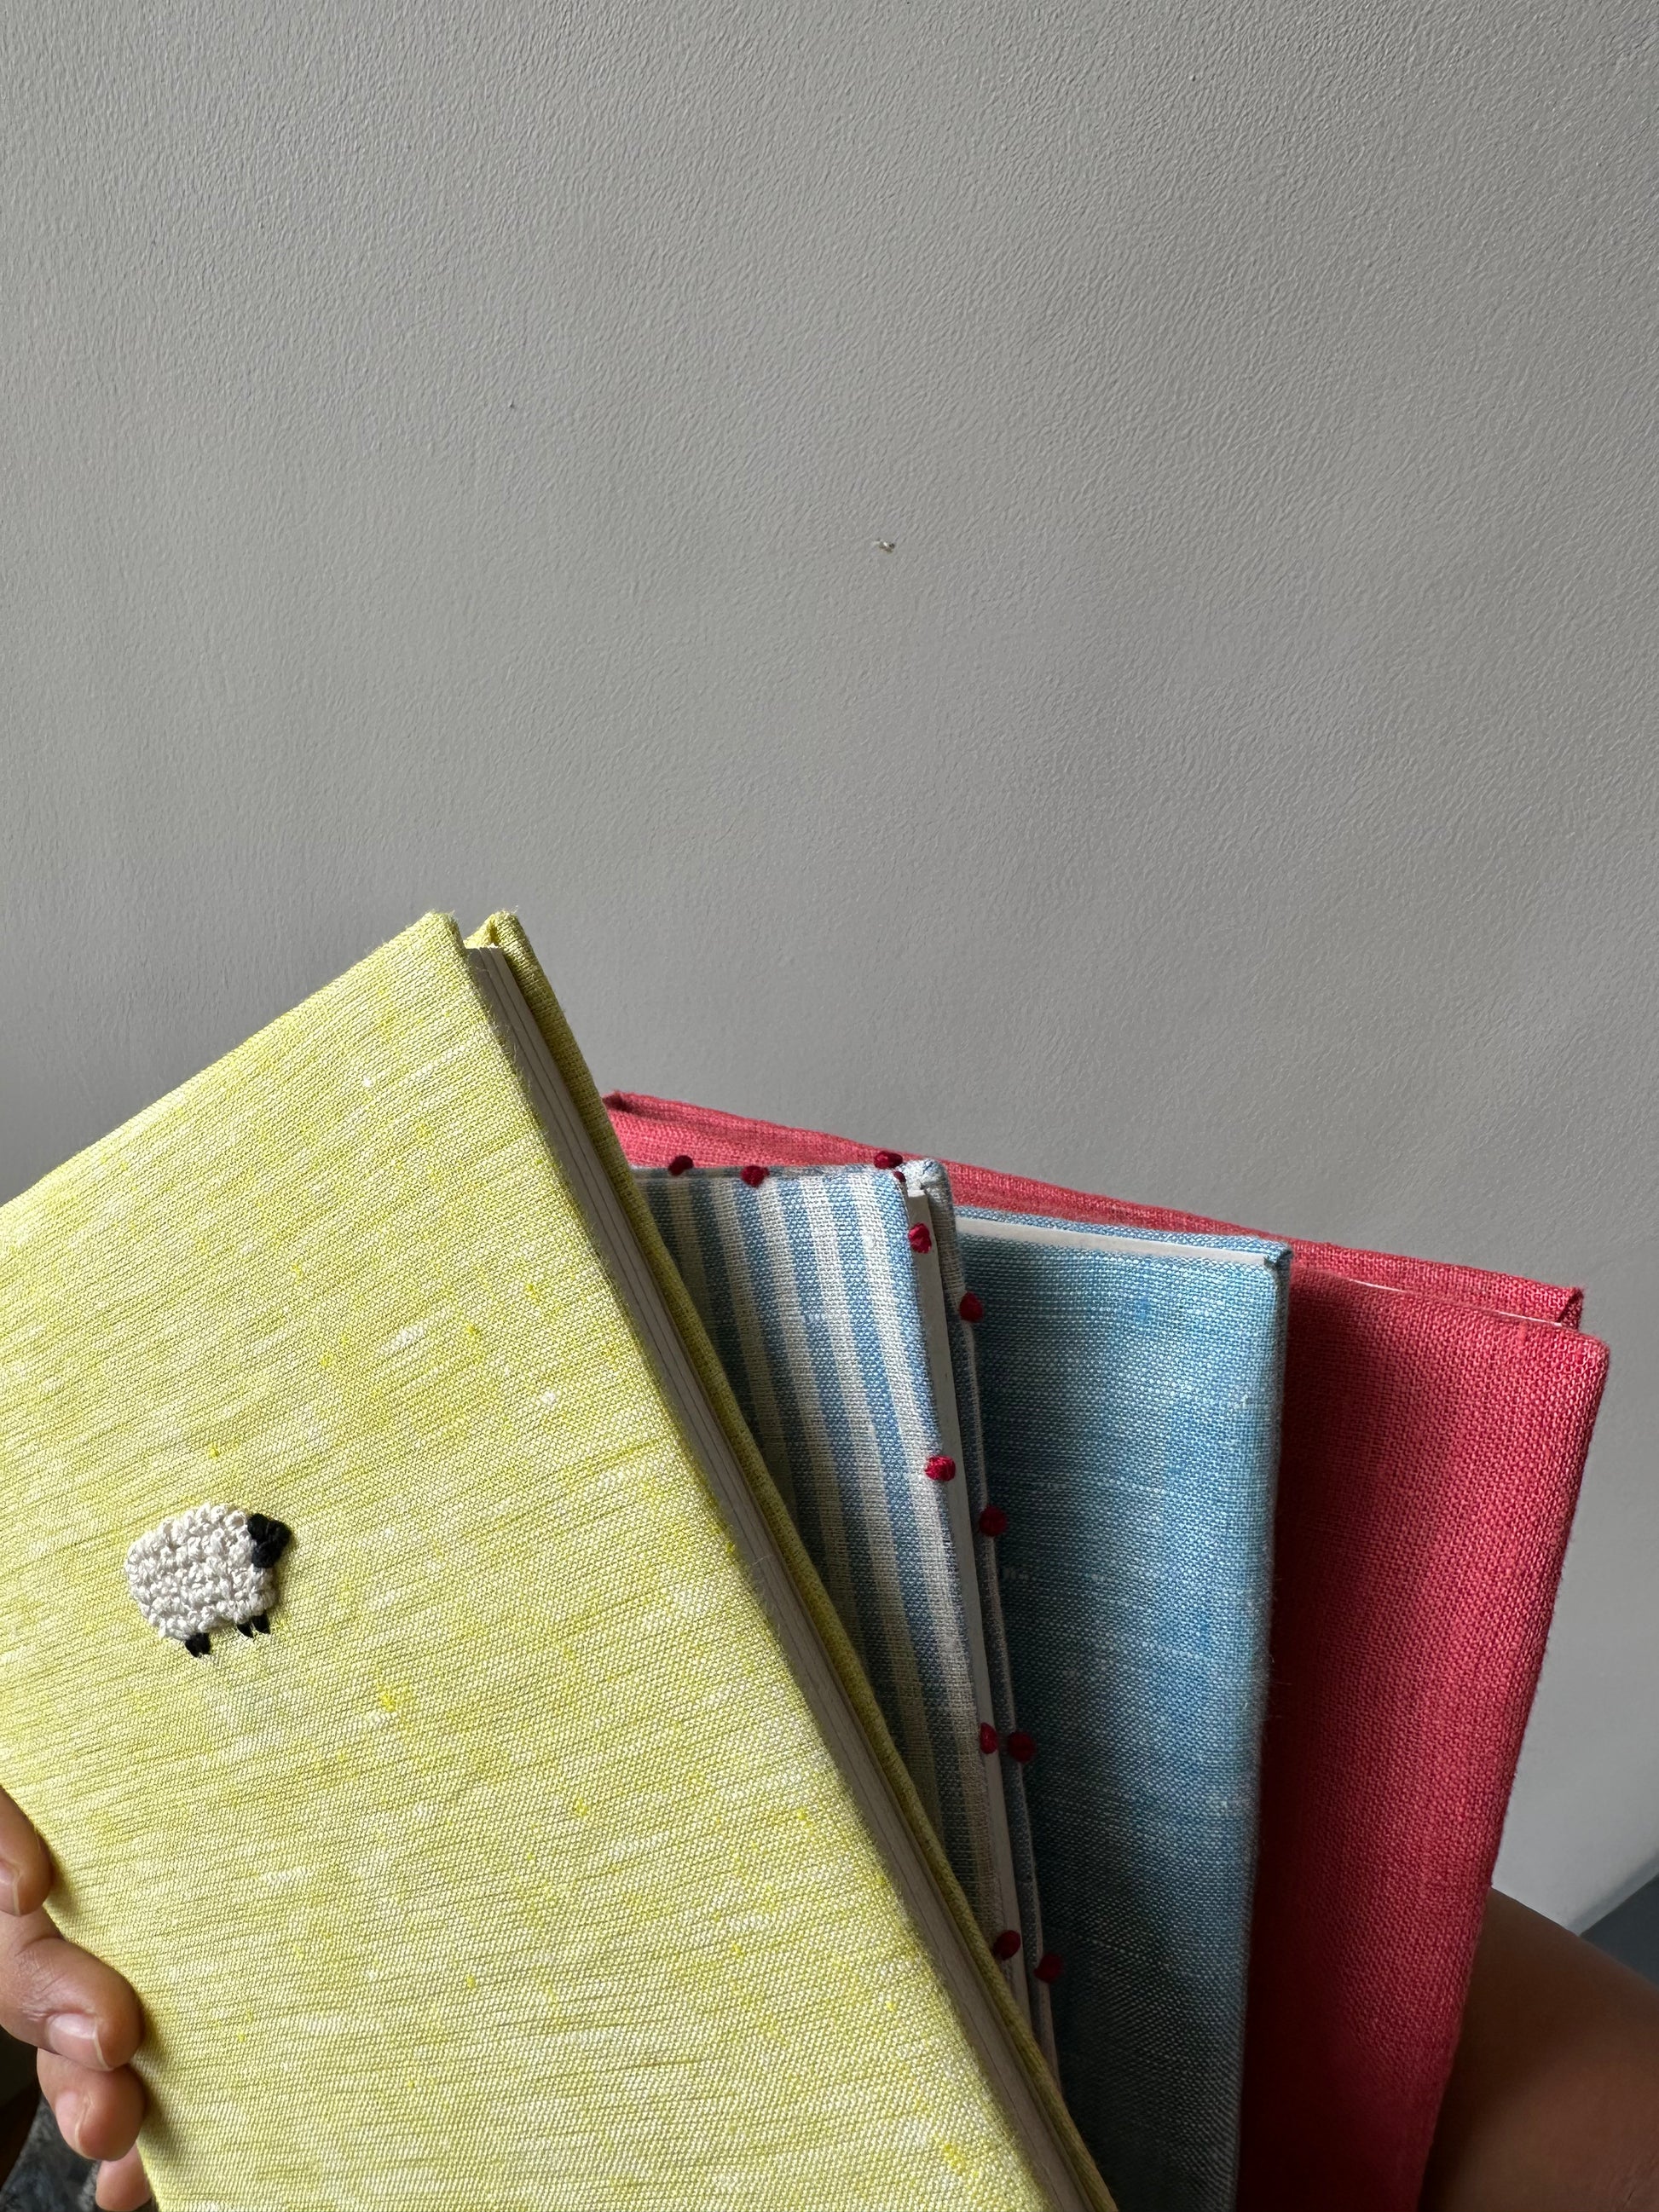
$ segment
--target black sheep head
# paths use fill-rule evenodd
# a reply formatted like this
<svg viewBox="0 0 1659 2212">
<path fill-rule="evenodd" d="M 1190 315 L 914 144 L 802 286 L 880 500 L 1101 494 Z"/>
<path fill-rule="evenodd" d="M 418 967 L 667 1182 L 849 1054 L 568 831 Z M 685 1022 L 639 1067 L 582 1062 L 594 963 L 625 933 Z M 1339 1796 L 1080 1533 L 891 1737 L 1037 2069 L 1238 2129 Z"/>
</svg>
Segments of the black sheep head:
<svg viewBox="0 0 1659 2212">
<path fill-rule="evenodd" d="M 252 1565 L 263 1571 L 273 1567 L 292 1540 L 292 1531 L 285 1523 L 257 1513 L 250 1513 L 246 1516 L 246 1528 L 252 1547 L 251 1556 Z"/>
</svg>

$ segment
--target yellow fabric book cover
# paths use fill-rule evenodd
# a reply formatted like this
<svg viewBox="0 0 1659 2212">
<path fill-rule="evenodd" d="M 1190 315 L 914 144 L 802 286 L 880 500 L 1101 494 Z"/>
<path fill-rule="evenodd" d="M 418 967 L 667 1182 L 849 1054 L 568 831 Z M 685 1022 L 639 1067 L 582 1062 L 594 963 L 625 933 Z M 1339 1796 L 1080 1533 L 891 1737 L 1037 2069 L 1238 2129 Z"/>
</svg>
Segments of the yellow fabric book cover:
<svg viewBox="0 0 1659 2212">
<path fill-rule="evenodd" d="M 161 2212 L 530 2211 L 908 2212 L 908 2207 L 1110 2207 L 988 1956 L 973 1955 L 969 1995 L 950 1968 L 978 1938 L 642 1206 L 552 996 L 510 917 L 481 933 L 505 956 L 664 1305 L 879 1771 L 906 1847 L 884 1843 L 789 1656 L 780 1620 L 716 1504 L 696 1437 L 604 1253 L 490 994 L 448 919 L 433 915 L 0 1212 L 0 1421 L 7 1539 L 0 1549 L 0 1777 L 39 1825 L 61 1869 L 54 1917 L 138 1988 L 150 2025 L 139 2063 L 153 2102 L 142 2143 Z"/>
</svg>

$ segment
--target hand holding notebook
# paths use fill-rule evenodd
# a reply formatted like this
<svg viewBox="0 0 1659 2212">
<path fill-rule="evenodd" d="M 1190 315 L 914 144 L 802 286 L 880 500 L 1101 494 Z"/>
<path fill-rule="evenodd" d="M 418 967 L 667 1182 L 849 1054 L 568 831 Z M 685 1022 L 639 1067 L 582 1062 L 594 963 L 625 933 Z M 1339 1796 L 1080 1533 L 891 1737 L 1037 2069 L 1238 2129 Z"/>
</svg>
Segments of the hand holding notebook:
<svg viewBox="0 0 1659 2212">
<path fill-rule="evenodd" d="M 0 1762 L 64 1863 L 64 1921 L 133 1975 L 155 2025 L 139 2063 L 158 2100 L 147 2135 L 167 2212 L 378 2203 L 392 2140 L 401 2197 L 439 2212 L 568 2194 L 646 2207 L 1041 2203 L 1107 2203 L 959 1887 L 842 1628 L 793 1528 L 521 934 L 503 920 L 471 952 L 434 919 L 0 1212 L 0 1410 L 14 1520 L 0 1583 L 15 1632 L 0 1661 Z M 1510 1279 L 1303 1245 L 1293 1286 L 1275 1650 L 1247 2072 L 1245 2201 L 1311 2192 L 1388 2212 L 1413 2198 L 1603 1361 L 1560 1293 Z M 864 1149 L 642 1102 L 615 1102 L 639 1158 L 678 1117 L 701 1158 L 871 1161 Z M 1214 1225 L 963 1170 L 970 1200 L 1105 1229 L 1211 1235 Z M 1413 1759 L 1427 1728 L 1461 1774 L 1473 1816 L 1446 1833 Z M 1475 1637 L 1478 1668 L 1431 1667 Z"/>
</svg>

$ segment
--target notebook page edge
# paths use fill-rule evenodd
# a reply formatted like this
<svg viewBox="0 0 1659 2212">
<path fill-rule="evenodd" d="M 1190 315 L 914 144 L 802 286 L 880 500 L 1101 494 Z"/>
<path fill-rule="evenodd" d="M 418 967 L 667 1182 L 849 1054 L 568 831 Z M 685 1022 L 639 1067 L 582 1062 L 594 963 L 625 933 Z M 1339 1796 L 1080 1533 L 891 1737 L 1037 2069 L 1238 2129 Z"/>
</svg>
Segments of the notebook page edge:
<svg viewBox="0 0 1659 2212">
<path fill-rule="evenodd" d="M 909 1220 L 929 1230 L 930 1243 L 911 1255 L 936 1416 L 947 1451 L 960 1468 L 964 1454 L 957 1409 L 955 1379 L 945 1322 L 944 1289 L 937 1251 L 932 1240 L 933 1206 L 927 1194 L 906 1189 L 905 1200 Z M 962 1601 L 976 1705 L 982 1723 L 994 1725 L 991 1680 L 975 1558 L 969 1504 L 963 1482 L 953 1482 L 946 1490 L 953 1568 Z M 1012 1845 L 998 1753 L 987 1758 L 982 1772 L 1004 1925 L 1019 1929 L 1021 1920 Z M 1024 1956 L 1003 1963 L 1004 1976 L 1025 2018 L 1031 2019 Z"/>
</svg>

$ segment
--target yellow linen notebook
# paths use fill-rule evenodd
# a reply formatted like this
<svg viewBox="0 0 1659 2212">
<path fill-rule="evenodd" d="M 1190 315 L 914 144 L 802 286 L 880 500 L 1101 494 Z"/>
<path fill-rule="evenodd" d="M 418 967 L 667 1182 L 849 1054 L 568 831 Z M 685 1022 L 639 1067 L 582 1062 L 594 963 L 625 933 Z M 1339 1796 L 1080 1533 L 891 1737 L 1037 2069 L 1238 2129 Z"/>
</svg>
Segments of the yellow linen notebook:
<svg viewBox="0 0 1659 2212">
<path fill-rule="evenodd" d="M 60 1867 L 59 1922 L 131 1978 L 147 2007 L 145 2155 L 162 2212 L 912 2212 L 915 2207 L 1109 2209 L 1110 2204 L 978 1933 L 625 1165 L 586 1072 L 517 924 L 498 917 L 471 947 L 433 915 L 0 1212 L 0 1421 L 7 1534 L 0 1552 L 0 1778 L 38 1823 Z"/>
</svg>

